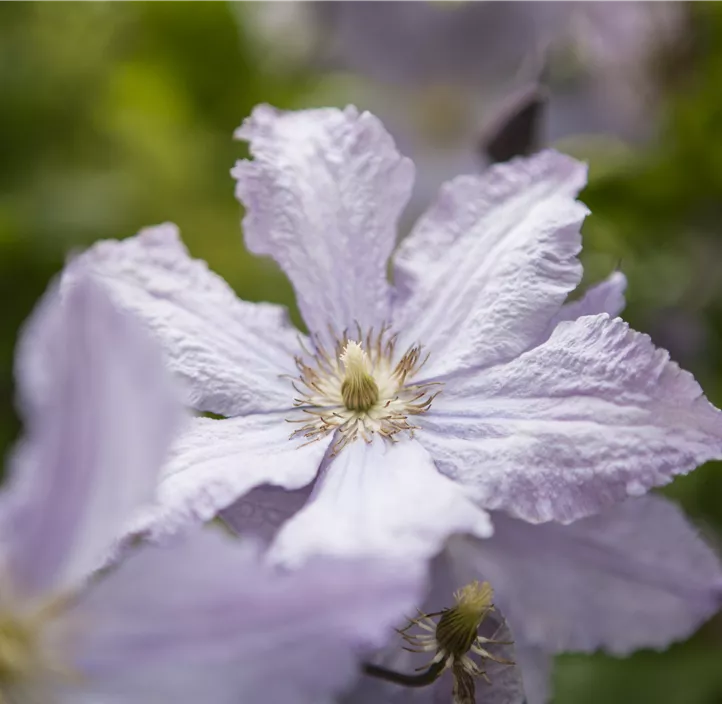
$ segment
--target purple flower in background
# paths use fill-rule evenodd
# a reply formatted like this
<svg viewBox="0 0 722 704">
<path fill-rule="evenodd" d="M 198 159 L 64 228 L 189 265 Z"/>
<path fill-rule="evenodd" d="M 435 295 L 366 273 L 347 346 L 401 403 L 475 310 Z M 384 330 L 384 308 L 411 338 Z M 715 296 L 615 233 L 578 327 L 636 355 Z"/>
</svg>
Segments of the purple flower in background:
<svg viewBox="0 0 722 704">
<path fill-rule="evenodd" d="M 311 337 L 297 335 L 279 306 L 244 303 L 202 263 L 189 258 L 173 226 L 162 226 L 125 241 L 100 243 L 83 255 L 121 304 L 142 316 L 164 345 L 169 365 L 185 383 L 191 403 L 199 410 L 225 415 L 226 419 L 197 418 L 176 445 L 159 488 L 159 506 L 136 526 L 161 534 L 213 516 L 264 483 L 295 490 L 316 481 L 307 503 L 284 526 L 273 547 L 276 558 L 296 562 L 313 553 L 433 556 L 455 532 L 488 538 L 493 531 L 487 510 L 501 511 L 526 523 L 575 521 L 663 483 L 722 453 L 722 416 L 705 398 L 693 378 L 618 318 L 624 280 L 619 274 L 587 294 L 583 303 L 563 304 L 581 278 L 579 227 L 588 210 L 573 198 L 585 183 L 585 166 L 552 151 L 495 167 L 480 176 L 461 177 L 449 183 L 396 253 L 392 286 L 385 273 L 396 239 L 395 225 L 413 185 L 413 170 L 375 117 L 349 108 L 282 113 L 262 105 L 237 133 L 249 142 L 254 159 L 236 164 L 237 193 L 247 208 L 243 227 L 250 251 L 274 256 L 292 281 Z"/>
<path fill-rule="evenodd" d="M 524 70 L 525 65 L 563 33 L 575 9 L 574 3 L 564 5 L 552 2 L 520 2 L 512 5 L 501 2 L 492 2 L 482 5 L 471 3 L 444 4 L 424 1 L 408 7 L 400 2 L 378 7 L 372 2 L 353 1 L 340 6 L 311 3 L 316 21 L 324 28 L 317 41 L 324 44 L 318 50 L 323 62 L 330 68 L 344 69 L 366 75 L 379 84 L 420 87 L 449 83 L 459 86 L 473 86 L 487 93 L 498 90 L 500 84 L 509 83 Z"/>
<path fill-rule="evenodd" d="M 317 55 L 327 76 L 342 75 L 338 90 L 347 102 L 362 103 L 382 119 L 404 153 L 412 157 L 420 171 L 412 205 L 414 215 L 427 206 L 441 183 L 460 173 L 479 172 L 492 161 L 503 161 L 571 137 L 582 154 L 600 140 L 633 143 L 651 137 L 660 121 L 662 70 L 660 58 L 669 57 L 681 42 L 687 25 L 684 3 L 615 2 L 540 2 L 402 3 L 346 2 L 313 4 L 309 25 L 318 24 Z"/>
<path fill-rule="evenodd" d="M 606 1 L 572 3 L 567 22 L 555 45 L 551 47 L 546 79 L 552 94 L 549 103 L 550 114 L 546 123 L 546 136 L 551 141 L 575 134 L 588 135 L 598 133 L 618 136 L 627 141 L 638 141 L 651 136 L 659 125 L 662 93 L 669 64 L 675 63 L 678 70 L 684 70 L 682 59 L 685 42 L 690 34 L 689 9 L 686 3 L 677 2 L 647 3 L 632 0 L 618 3 L 612 9 Z"/>
<path fill-rule="evenodd" d="M 580 2 L 456 3 L 391 3 L 380 7 L 371 2 L 350 2 L 340 5 L 314 4 L 317 20 L 325 30 L 319 37 L 321 55 L 330 67 L 367 76 L 379 87 L 392 87 L 410 94 L 444 85 L 478 93 L 478 99 L 467 106 L 477 105 L 477 118 L 488 112 L 489 103 L 510 94 L 526 81 L 542 77 L 551 90 L 551 114 L 543 127 L 546 141 L 574 134 L 609 133 L 629 138 L 648 133 L 653 95 L 656 89 L 654 72 L 659 55 L 679 42 L 686 27 L 683 3 L 618 2 L 611 8 L 607 2 Z"/>
<path fill-rule="evenodd" d="M 416 599 L 419 580 L 413 569 L 390 568 L 376 563 L 317 561 L 292 574 L 279 574 L 263 562 L 256 548 L 213 530 L 200 531 L 166 549 L 140 548 L 118 567 L 92 574 L 106 560 L 130 515 L 152 499 L 160 466 L 180 416 L 159 352 L 151 345 L 140 325 L 113 307 L 104 291 L 74 267 L 74 282 L 61 301 L 54 291 L 48 294 L 21 341 L 18 364 L 22 408 L 26 417 L 26 436 L 13 459 L 10 487 L 2 494 L 3 570 L 0 586 L 0 700 L 10 702 L 194 702 L 318 702 L 344 688 L 355 672 L 357 650 L 383 645 L 387 632 Z"/>
</svg>

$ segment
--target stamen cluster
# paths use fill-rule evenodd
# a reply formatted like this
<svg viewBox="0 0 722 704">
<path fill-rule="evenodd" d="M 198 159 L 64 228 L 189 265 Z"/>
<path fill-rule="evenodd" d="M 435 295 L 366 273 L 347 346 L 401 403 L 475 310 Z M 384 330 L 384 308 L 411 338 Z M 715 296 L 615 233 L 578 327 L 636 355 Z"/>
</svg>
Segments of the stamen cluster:
<svg viewBox="0 0 722 704">
<path fill-rule="evenodd" d="M 474 581 L 454 593 L 455 606 L 431 614 L 421 613 L 399 632 L 410 647 L 404 648 L 412 652 L 435 652 L 434 657 L 423 669 L 438 663 L 444 663 L 443 670 L 451 669 L 454 683 L 454 704 L 472 704 L 475 700 L 475 679 L 480 677 L 490 684 L 484 665 L 485 658 L 501 664 L 513 665 L 514 663 L 491 654 L 486 646 L 490 644 L 512 644 L 507 642 L 480 636 L 478 630 L 485 618 L 494 610 L 492 589 L 489 583 Z M 414 626 L 421 629 L 427 633 L 410 633 Z M 479 655 L 479 664 L 471 658 L 470 654 Z M 440 617 L 437 623 L 434 617 Z"/>
<path fill-rule="evenodd" d="M 302 424 L 291 437 L 306 437 L 310 443 L 338 430 L 338 435 L 332 447 L 334 455 L 359 437 L 370 443 L 374 433 L 391 440 L 400 432 L 412 434 L 416 426 L 409 422 L 409 417 L 421 414 L 427 411 L 437 393 L 430 393 L 431 387 L 440 385 L 436 383 L 413 384 L 412 380 L 429 358 L 422 355 L 421 345 L 412 346 L 397 360 L 397 335 L 391 334 L 388 326 L 383 326 L 377 334 L 371 328 L 366 334 L 358 327 L 356 340 L 351 339 L 346 331 L 336 338 L 333 350 L 329 352 L 317 336 L 312 337 L 315 351 L 311 352 L 302 346 L 305 355 L 294 358 L 300 375 L 293 379 L 293 386 L 298 395 L 293 404 L 307 416 L 289 421 Z"/>
</svg>

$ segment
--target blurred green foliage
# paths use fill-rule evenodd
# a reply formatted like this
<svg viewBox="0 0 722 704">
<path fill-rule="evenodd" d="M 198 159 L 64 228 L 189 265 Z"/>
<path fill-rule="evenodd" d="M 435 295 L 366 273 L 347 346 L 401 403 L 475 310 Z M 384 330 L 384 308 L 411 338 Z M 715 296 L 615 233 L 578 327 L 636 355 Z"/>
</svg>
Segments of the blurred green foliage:
<svg viewBox="0 0 722 704">
<path fill-rule="evenodd" d="M 223 3 L 3 3 L 0 7 L 0 293 L 3 313 L 0 331 L 0 444 L 7 451 L 19 428 L 13 411 L 12 356 L 17 330 L 66 254 L 97 239 L 132 235 L 143 226 L 169 220 L 177 222 L 192 253 L 208 261 L 245 298 L 293 304 L 291 288 L 272 263 L 250 257 L 243 248 L 229 168 L 245 149 L 231 140 L 234 129 L 257 102 L 269 102 L 282 107 L 304 106 L 304 96 L 319 95 L 318 78 L 291 64 L 279 69 L 272 47 L 260 40 L 243 20 L 247 8 Z M 649 334 L 696 374 L 713 400 L 722 404 L 722 278 L 717 274 L 722 250 L 722 3 L 701 3 L 693 6 L 694 32 L 685 70 L 671 71 L 662 131 L 655 141 L 611 161 L 603 150 L 589 149 L 591 182 L 583 197 L 594 213 L 585 227 L 585 264 L 588 282 L 602 277 L 619 264 L 630 280 L 627 320 Z M 666 704 L 714 704 L 722 700 L 722 619 L 716 618 L 691 640 L 662 654 L 643 652 L 623 661 L 599 656 L 564 656 L 557 673 L 558 704 L 622 702 Z M 669 489 L 714 541 L 722 534 L 722 474 L 717 466 L 708 466 L 677 482 Z"/>
</svg>

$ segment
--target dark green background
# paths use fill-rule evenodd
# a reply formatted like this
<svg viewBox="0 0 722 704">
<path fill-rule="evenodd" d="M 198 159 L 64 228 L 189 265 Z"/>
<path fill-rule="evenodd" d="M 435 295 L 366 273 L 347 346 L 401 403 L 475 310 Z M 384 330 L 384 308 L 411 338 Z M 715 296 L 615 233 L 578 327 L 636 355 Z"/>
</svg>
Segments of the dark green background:
<svg viewBox="0 0 722 704">
<path fill-rule="evenodd" d="M 243 19 L 244 10 L 224 3 L 168 3 L 3 3 L 0 7 L 0 298 L 3 310 L 0 331 L 0 442 L 6 450 L 20 428 L 13 410 L 12 354 L 17 330 L 68 251 L 101 238 L 130 236 L 143 226 L 169 220 L 177 222 L 193 254 L 206 260 L 246 298 L 292 304 L 292 289 L 271 263 L 252 258 L 243 249 L 229 169 L 244 149 L 230 138 L 234 129 L 257 102 L 270 102 L 282 107 L 302 107 L 320 92 L 333 102 L 333 91 L 319 86 L 320 78 L 291 64 L 281 69 Z M 582 198 L 594 212 L 585 226 L 585 261 L 588 282 L 604 276 L 619 263 L 630 281 L 626 319 L 672 350 L 675 357 L 694 372 L 715 403 L 722 401 L 722 3 L 701 3 L 693 6 L 694 40 L 685 70 L 669 80 L 661 133 L 655 141 L 626 155 L 623 162 L 606 163 L 604 154 L 591 152 L 591 181 Z M 722 701 L 722 618 L 716 617 L 690 641 L 662 653 L 642 652 L 624 661 L 604 657 L 566 656 L 558 669 L 556 701 L 561 704 L 623 702 L 666 704 L 711 704 Z M 666 492 L 680 500 L 705 532 L 717 542 L 722 534 L 722 477 L 719 466 L 709 465 L 678 481 Z"/>
</svg>

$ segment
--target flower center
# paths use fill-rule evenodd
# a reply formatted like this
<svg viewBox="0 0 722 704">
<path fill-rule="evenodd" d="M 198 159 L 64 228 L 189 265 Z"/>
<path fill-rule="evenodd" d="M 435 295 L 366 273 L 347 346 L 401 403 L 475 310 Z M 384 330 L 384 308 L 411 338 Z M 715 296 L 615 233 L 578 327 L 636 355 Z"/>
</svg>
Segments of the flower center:
<svg viewBox="0 0 722 704">
<path fill-rule="evenodd" d="M 415 426 L 408 421 L 410 417 L 424 413 L 430 406 L 435 394 L 430 391 L 438 383 L 414 383 L 413 378 L 424 365 L 426 358 L 421 356 L 421 346 L 413 346 L 398 358 L 396 350 L 396 335 L 390 335 L 388 327 L 384 326 L 377 335 L 371 330 L 365 334 L 359 329 L 355 341 L 345 333 L 337 339 L 332 352 L 328 351 L 317 337 L 313 338 L 314 352 L 303 349 L 305 356 L 294 359 L 300 375 L 292 380 L 297 394 L 293 404 L 304 414 L 302 418 L 289 418 L 290 422 L 300 424 L 290 437 L 304 437 L 310 442 L 318 440 L 331 432 L 337 434 L 331 451 L 336 454 L 349 443 L 360 437 L 369 443 L 375 433 L 389 439 L 402 432 L 413 433 Z"/>
</svg>

